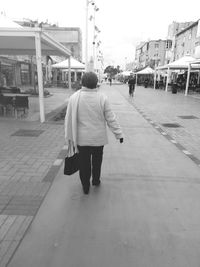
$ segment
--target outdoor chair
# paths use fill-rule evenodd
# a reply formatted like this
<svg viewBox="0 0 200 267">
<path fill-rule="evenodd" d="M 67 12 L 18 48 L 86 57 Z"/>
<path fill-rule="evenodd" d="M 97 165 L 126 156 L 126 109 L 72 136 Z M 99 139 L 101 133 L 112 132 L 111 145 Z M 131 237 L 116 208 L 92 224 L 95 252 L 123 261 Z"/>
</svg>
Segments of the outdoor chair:
<svg viewBox="0 0 200 267">
<path fill-rule="evenodd" d="M 16 96 L 15 98 L 14 105 L 14 109 L 15 113 L 22 110 L 24 113 L 24 115 L 29 107 L 29 105 L 28 96 Z"/>
<path fill-rule="evenodd" d="M 8 96 L 0 95 L 0 105 L 3 115 L 8 113 L 10 110 L 13 114 L 14 108 L 13 98 L 12 96 Z"/>
</svg>

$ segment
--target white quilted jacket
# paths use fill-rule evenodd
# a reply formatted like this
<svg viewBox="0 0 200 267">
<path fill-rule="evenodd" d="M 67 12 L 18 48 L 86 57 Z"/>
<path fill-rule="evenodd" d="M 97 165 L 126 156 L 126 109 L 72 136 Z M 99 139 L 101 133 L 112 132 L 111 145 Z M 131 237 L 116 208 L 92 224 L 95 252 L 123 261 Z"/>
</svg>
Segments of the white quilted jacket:
<svg viewBox="0 0 200 267">
<path fill-rule="evenodd" d="M 107 96 L 98 91 L 98 89 L 94 89 L 82 88 L 80 93 L 77 114 L 77 122 L 78 120 L 77 129 L 77 144 L 81 146 L 100 146 L 104 145 L 108 143 L 107 130 L 107 125 L 115 136 L 117 140 L 118 139 L 122 138 L 123 134 L 121 129 L 117 121 L 114 113 L 111 109 Z"/>
</svg>

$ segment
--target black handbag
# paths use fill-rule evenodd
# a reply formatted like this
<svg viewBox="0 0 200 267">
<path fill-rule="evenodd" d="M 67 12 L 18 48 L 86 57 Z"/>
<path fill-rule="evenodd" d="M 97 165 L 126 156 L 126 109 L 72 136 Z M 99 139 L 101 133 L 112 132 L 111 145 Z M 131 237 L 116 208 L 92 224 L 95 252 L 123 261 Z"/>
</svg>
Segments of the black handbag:
<svg viewBox="0 0 200 267">
<path fill-rule="evenodd" d="M 66 157 L 65 159 L 64 170 L 64 174 L 67 175 L 71 175 L 75 173 L 79 170 L 79 155 L 80 154 L 76 153 L 74 155 L 70 157 Z"/>
</svg>

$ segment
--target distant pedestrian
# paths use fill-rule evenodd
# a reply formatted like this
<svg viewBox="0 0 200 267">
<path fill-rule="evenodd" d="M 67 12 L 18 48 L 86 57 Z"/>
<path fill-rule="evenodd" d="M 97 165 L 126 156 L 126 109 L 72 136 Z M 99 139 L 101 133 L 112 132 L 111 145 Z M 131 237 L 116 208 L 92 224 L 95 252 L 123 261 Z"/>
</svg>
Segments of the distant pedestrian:
<svg viewBox="0 0 200 267">
<path fill-rule="evenodd" d="M 98 78 L 96 74 L 92 72 L 86 72 L 82 78 L 82 89 L 74 93 L 69 99 L 65 120 L 65 139 L 68 146 L 68 150 L 74 151 L 79 153 L 80 165 L 79 174 L 84 193 L 88 195 L 90 187 L 90 179 L 92 175 L 92 185 L 99 186 L 101 182 L 100 178 L 101 174 L 101 168 L 103 156 L 103 147 L 108 143 L 107 130 L 107 124 L 117 139 L 122 143 L 123 141 L 123 134 L 121 129 L 112 110 L 109 102 L 106 96 L 97 89 Z"/>
<path fill-rule="evenodd" d="M 110 87 L 112 84 L 112 78 L 110 76 L 109 79 Z"/>
<path fill-rule="evenodd" d="M 147 88 L 149 84 L 149 79 L 147 77 L 144 81 L 144 87 Z"/>
<path fill-rule="evenodd" d="M 129 90 L 129 96 L 132 97 L 134 96 L 135 86 L 135 78 L 132 74 L 129 78 L 128 82 Z"/>
</svg>

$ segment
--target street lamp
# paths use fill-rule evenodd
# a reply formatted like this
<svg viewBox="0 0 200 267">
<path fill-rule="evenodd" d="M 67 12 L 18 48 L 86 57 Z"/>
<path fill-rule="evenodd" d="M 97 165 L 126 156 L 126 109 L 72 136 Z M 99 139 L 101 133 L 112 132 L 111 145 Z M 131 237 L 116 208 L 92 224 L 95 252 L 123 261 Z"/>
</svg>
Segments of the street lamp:
<svg viewBox="0 0 200 267">
<path fill-rule="evenodd" d="M 100 9 L 95 5 L 94 6 L 93 22 L 93 44 L 92 42 L 93 46 L 93 55 L 94 69 L 95 71 L 96 61 L 96 52 L 95 47 L 96 43 L 97 33 L 101 32 L 100 31 L 96 25 L 95 24 L 95 13 Z"/>
<path fill-rule="evenodd" d="M 86 0 L 86 23 L 85 30 L 86 28 L 85 33 L 85 70 L 88 71 L 88 14 L 89 4 L 93 5 L 94 7 L 94 14 L 92 18 L 93 18 L 94 29 L 93 44 L 93 60 L 94 62 L 95 52 L 95 48 L 94 50 L 95 44 L 95 31 L 97 27 L 95 25 L 95 12 L 96 12 L 100 9 L 96 7 L 95 2 L 90 0 Z"/>
<path fill-rule="evenodd" d="M 125 71 L 127 68 L 127 57 L 125 57 Z"/>
</svg>

